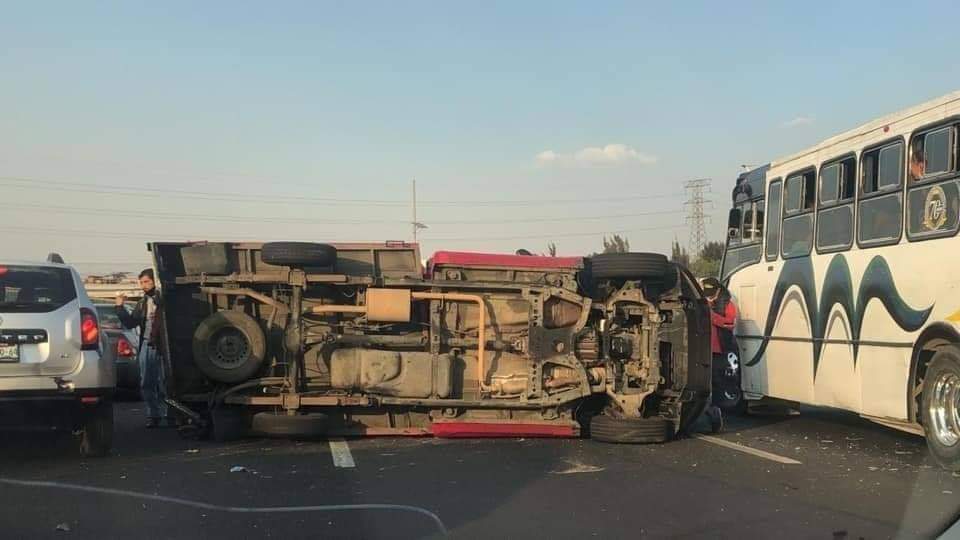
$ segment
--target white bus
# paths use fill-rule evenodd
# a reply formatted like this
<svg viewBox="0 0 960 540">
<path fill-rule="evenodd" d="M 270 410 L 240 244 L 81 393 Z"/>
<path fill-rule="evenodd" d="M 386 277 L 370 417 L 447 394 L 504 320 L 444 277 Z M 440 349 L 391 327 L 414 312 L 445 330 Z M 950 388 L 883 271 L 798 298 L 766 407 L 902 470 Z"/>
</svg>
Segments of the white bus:
<svg viewBox="0 0 960 540">
<path fill-rule="evenodd" d="M 960 241 L 957 237 L 960 176 L 958 169 L 958 127 L 960 123 L 960 92 L 955 92 L 837 135 L 802 151 L 741 175 L 734 190 L 722 275 L 739 309 L 740 318 L 736 330 L 742 358 L 742 388 L 748 401 L 766 397 L 849 410 L 879 423 L 926 436 L 932 455 L 946 468 L 960 471 Z"/>
</svg>

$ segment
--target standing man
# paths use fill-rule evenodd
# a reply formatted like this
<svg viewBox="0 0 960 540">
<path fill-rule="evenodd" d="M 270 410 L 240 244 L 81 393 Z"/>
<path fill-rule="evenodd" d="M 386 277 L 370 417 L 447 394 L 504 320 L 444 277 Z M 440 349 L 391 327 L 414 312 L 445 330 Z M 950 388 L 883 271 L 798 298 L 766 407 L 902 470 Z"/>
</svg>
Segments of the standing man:
<svg viewBox="0 0 960 540">
<path fill-rule="evenodd" d="M 167 416 L 163 378 L 162 362 L 164 330 L 162 312 L 159 308 L 160 297 L 155 285 L 154 271 L 150 268 L 142 270 L 138 277 L 139 284 L 144 294 L 130 314 L 124 306 L 126 299 L 125 295 L 119 294 L 116 299 L 116 308 L 117 314 L 124 327 L 128 329 L 140 328 L 138 355 L 141 379 L 141 392 L 145 405 L 147 418 L 146 425 L 148 429 L 159 427 Z"/>
<path fill-rule="evenodd" d="M 729 294 L 716 278 L 706 278 L 703 282 L 702 287 L 711 311 L 711 342 L 713 381 L 711 403 L 706 412 L 711 422 L 711 427 L 714 432 L 720 432 L 723 428 L 723 417 L 719 404 L 723 401 L 724 391 L 730 383 L 727 379 L 731 378 L 728 374 L 733 368 L 727 360 L 728 353 L 736 352 L 736 346 L 733 332 L 737 316 L 737 310 Z M 737 377 L 736 385 L 740 386 Z"/>
</svg>

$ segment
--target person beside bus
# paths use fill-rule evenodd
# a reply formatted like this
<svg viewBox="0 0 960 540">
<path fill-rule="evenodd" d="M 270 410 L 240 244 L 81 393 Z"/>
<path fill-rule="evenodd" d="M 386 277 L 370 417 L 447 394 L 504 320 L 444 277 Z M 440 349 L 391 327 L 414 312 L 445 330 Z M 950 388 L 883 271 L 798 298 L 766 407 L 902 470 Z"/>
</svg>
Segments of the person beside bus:
<svg viewBox="0 0 960 540">
<path fill-rule="evenodd" d="M 138 358 L 141 380 L 141 394 L 145 404 L 147 420 L 145 425 L 148 429 L 160 427 L 165 420 L 169 426 L 163 379 L 162 361 L 163 339 L 163 319 L 159 304 L 160 295 L 155 286 L 154 270 L 149 268 L 140 272 L 138 280 L 143 293 L 132 312 L 128 312 L 124 305 L 126 298 L 122 293 L 116 296 L 116 309 L 118 317 L 125 328 L 130 329 L 138 328 L 140 332 L 138 351 Z"/>
<path fill-rule="evenodd" d="M 713 378 L 711 402 L 706 412 L 710 419 L 712 431 L 719 432 L 723 427 L 723 417 L 720 405 L 723 399 L 723 394 L 728 371 L 731 367 L 727 359 L 727 354 L 736 352 L 736 347 L 733 332 L 737 317 L 737 309 L 729 294 L 717 278 L 706 278 L 703 282 L 703 291 L 711 310 L 711 343 Z"/>
</svg>

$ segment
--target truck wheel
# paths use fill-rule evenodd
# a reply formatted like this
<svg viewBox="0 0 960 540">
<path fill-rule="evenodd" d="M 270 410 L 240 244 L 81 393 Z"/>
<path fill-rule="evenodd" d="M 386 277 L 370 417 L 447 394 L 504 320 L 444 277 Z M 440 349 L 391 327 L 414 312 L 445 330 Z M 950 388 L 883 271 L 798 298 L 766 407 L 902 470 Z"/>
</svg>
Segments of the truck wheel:
<svg viewBox="0 0 960 540">
<path fill-rule="evenodd" d="M 924 377 L 921 415 L 928 447 L 935 460 L 945 469 L 956 472 L 960 470 L 960 348 L 953 346 L 940 348 L 934 355 Z"/>
<path fill-rule="evenodd" d="M 284 413 L 277 414 L 269 412 L 261 412 L 254 415 L 252 421 L 252 431 L 258 434 L 281 437 L 316 437 L 325 435 L 329 427 L 329 418 L 326 414 L 318 413 L 288 415 Z"/>
<path fill-rule="evenodd" d="M 626 444 L 661 443 L 670 440 L 673 434 L 673 426 L 671 422 L 662 418 L 616 418 L 604 415 L 599 415 L 592 418 L 590 429 L 591 438 L 600 442 Z"/>
<path fill-rule="evenodd" d="M 261 252 L 261 258 L 263 262 L 272 265 L 298 267 L 325 267 L 334 265 L 337 257 L 336 248 L 327 244 L 303 242 L 272 242 L 263 244 Z"/>
<path fill-rule="evenodd" d="M 84 410 L 79 438 L 79 449 L 82 457 L 102 457 L 108 455 L 112 447 L 114 425 L 113 404 L 109 401 L 105 401 Z"/>
<path fill-rule="evenodd" d="M 209 316 L 198 325 L 193 338 L 193 355 L 195 364 L 204 375 L 215 381 L 225 383 L 238 383 L 250 379 L 260 370 L 266 356 L 266 341 L 264 333 L 258 322 L 248 315 L 235 311 L 220 311 Z"/>
<path fill-rule="evenodd" d="M 622 279 L 639 280 L 647 280 L 651 279 L 662 280 L 673 270 L 666 256 L 654 253 L 611 253 L 595 255 L 589 259 L 592 276 L 596 280 Z"/>
</svg>

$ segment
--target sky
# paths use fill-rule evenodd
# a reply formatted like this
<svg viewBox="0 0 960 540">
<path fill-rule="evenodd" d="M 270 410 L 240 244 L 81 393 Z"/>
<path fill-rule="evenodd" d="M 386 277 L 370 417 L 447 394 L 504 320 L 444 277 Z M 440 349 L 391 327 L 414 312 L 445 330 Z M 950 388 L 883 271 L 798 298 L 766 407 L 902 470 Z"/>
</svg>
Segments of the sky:
<svg viewBox="0 0 960 540">
<path fill-rule="evenodd" d="M 552 241 L 562 256 L 599 251 L 605 233 L 626 235 L 634 251 L 669 251 L 672 240 L 688 241 L 683 183 L 709 177 L 707 237 L 721 240 L 733 182 L 742 165 L 760 165 L 878 117 L 960 88 L 960 56 L 956 55 L 957 2 L 884 3 L 880 2 L 277 2 L 36 2 L 3 2 L 0 35 L 0 238 L 6 259 L 41 259 L 54 250 L 86 272 L 132 270 L 148 264 L 147 241 L 246 240 L 374 241 L 412 239 L 412 180 L 416 180 L 423 257 L 439 249 L 508 252 L 521 248 L 543 253 Z"/>
</svg>

